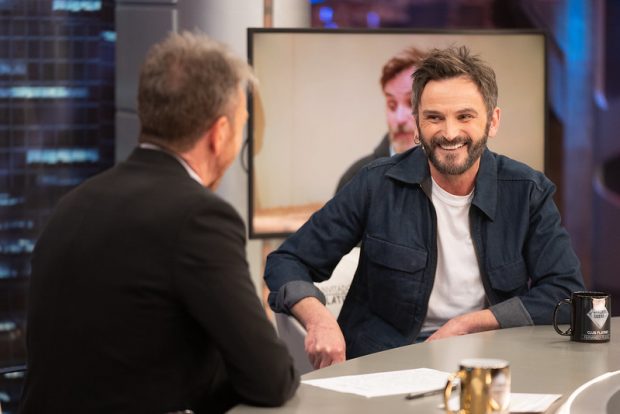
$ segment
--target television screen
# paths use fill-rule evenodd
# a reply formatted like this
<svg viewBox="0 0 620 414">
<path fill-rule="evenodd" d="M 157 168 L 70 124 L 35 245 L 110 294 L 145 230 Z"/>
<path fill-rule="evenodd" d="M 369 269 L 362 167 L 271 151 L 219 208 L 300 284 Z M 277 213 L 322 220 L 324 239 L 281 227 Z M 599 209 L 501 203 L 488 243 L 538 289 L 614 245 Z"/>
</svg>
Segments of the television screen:
<svg viewBox="0 0 620 414">
<path fill-rule="evenodd" d="M 388 130 L 386 119 L 386 102 L 380 82 L 383 65 L 392 57 L 411 46 L 425 52 L 430 49 L 464 45 L 493 67 L 496 73 L 499 91 L 498 105 L 501 109 L 501 123 L 497 136 L 489 140 L 488 146 L 491 150 L 521 161 L 540 171 L 544 171 L 546 132 L 546 81 L 545 34 L 539 31 L 431 31 L 286 29 L 264 29 L 250 28 L 248 32 L 248 54 L 259 82 L 250 99 L 249 146 L 249 230 L 251 238 L 283 237 L 295 231 L 318 209 L 334 195 L 340 178 L 353 162 L 373 152 Z"/>
</svg>

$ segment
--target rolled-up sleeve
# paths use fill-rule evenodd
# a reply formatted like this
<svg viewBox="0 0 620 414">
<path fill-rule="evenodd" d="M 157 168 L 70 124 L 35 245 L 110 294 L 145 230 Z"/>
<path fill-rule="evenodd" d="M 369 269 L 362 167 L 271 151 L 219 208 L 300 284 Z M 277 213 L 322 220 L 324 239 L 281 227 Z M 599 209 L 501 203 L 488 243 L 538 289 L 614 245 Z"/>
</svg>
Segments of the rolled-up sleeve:
<svg viewBox="0 0 620 414">
<path fill-rule="evenodd" d="M 499 323 L 501 328 L 505 328 L 534 325 L 532 318 L 519 297 L 514 297 L 512 298 L 494 305 L 489 308 Z"/>
<path fill-rule="evenodd" d="M 270 306 L 275 312 L 290 313 L 290 309 L 300 300 L 306 297 L 315 297 L 325 304 L 325 297 L 313 283 L 329 279 L 333 270 L 343 256 L 359 243 L 364 232 L 368 200 L 366 178 L 367 172 L 364 168 L 320 210 L 315 213 L 300 229 L 286 240 L 280 248 L 270 254 L 267 259 L 264 278 L 270 290 L 269 299 Z"/>
<path fill-rule="evenodd" d="M 291 314 L 290 309 L 300 300 L 307 297 L 315 297 L 324 304 L 326 303 L 325 296 L 314 284 L 303 281 L 291 281 L 282 286 L 277 292 L 270 292 L 268 300 L 271 308 L 276 312 L 286 313 Z"/>
</svg>

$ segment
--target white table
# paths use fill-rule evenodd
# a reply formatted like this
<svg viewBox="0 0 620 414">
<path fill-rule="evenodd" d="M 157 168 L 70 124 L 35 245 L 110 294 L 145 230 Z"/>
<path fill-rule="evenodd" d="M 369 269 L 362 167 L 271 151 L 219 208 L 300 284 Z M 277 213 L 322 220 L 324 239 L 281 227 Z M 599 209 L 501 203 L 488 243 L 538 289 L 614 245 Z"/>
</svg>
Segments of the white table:
<svg viewBox="0 0 620 414">
<path fill-rule="evenodd" d="M 351 360 L 344 363 L 308 373 L 301 379 L 310 379 L 427 367 L 448 372 L 456 371 L 460 360 L 473 357 L 500 358 L 510 361 L 512 380 L 512 392 L 562 394 L 562 398 L 552 405 L 547 413 L 554 413 L 571 393 L 588 381 L 606 372 L 620 370 L 620 317 L 612 318 L 611 339 L 609 343 L 590 344 L 573 342 L 567 337 L 558 335 L 551 326 L 522 327 L 492 331 L 450 338 L 429 343 L 416 344 Z M 340 393 L 302 384 L 293 398 L 281 408 L 261 408 L 239 405 L 228 412 L 235 414 L 266 413 L 324 414 L 333 413 L 345 414 L 439 413 L 444 412 L 437 408 L 442 401 L 442 396 L 434 396 L 416 400 L 405 400 L 403 395 L 373 398 L 367 398 L 351 394 Z M 602 398 L 613 398 L 609 395 Z M 265 380 L 269 380 L 267 372 Z"/>
</svg>

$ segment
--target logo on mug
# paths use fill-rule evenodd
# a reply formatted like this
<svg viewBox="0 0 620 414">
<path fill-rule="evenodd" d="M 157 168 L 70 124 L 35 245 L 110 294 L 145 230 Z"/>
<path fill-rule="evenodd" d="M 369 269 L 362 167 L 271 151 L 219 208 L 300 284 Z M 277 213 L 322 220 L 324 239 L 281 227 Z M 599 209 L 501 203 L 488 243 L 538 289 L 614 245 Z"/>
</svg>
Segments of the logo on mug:
<svg viewBox="0 0 620 414">
<path fill-rule="evenodd" d="M 592 309 L 586 314 L 590 319 L 598 328 L 598 329 L 602 329 L 606 322 L 609 316 L 606 306 L 606 298 L 592 298 Z"/>
</svg>

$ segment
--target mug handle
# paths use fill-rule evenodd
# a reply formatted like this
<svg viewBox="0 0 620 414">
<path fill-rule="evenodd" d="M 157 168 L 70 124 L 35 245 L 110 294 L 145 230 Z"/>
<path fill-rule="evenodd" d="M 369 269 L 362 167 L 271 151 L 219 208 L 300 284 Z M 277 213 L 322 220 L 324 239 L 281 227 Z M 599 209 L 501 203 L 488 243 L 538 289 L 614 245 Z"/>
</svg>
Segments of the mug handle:
<svg viewBox="0 0 620 414">
<path fill-rule="evenodd" d="M 553 326 L 556 332 L 561 335 L 566 336 L 570 336 L 572 333 L 572 327 L 570 327 L 565 331 L 560 330 L 557 324 L 557 317 L 558 311 L 561 305 L 566 304 L 571 304 L 571 299 L 563 299 L 557 303 L 554 310 L 553 319 Z"/>
<path fill-rule="evenodd" d="M 462 381 L 465 377 L 465 373 L 462 369 L 448 376 L 448 380 L 444 390 L 444 403 L 446 412 L 452 414 L 457 414 L 459 411 L 451 411 L 449 407 L 449 402 L 452 392 L 455 387 L 454 381 L 458 378 Z"/>
</svg>

